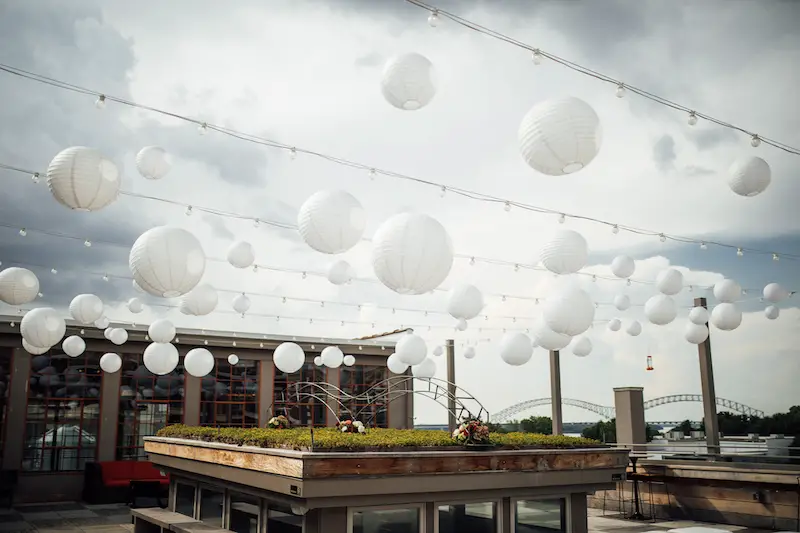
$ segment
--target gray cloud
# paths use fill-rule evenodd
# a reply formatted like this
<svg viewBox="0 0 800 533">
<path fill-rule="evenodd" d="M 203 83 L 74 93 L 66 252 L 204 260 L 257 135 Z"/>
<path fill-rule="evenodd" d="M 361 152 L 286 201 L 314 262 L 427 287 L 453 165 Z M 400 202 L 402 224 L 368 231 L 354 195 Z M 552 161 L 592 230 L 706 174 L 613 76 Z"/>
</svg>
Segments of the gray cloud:
<svg viewBox="0 0 800 533">
<path fill-rule="evenodd" d="M 683 170 L 684 174 L 691 177 L 703 176 L 717 174 L 714 170 L 695 165 L 688 165 Z"/>
<path fill-rule="evenodd" d="M 707 150 L 712 149 L 724 144 L 734 144 L 740 142 L 741 135 L 728 128 L 720 127 L 714 127 L 695 130 L 693 129 L 686 134 L 689 139 L 699 150 Z"/>
<path fill-rule="evenodd" d="M 204 214 L 202 217 L 203 222 L 207 224 L 211 228 L 214 235 L 215 236 L 221 239 L 233 241 L 235 237 L 234 233 L 230 231 L 222 218 L 211 214 Z"/>
<path fill-rule="evenodd" d="M 377 53 L 373 52 L 356 58 L 354 64 L 359 67 L 374 67 L 380 65 L 384 62 L 384 57 Z"/>
<path fill-rule="evenodd" d="M 653 158 L 658 169 L 664 172 L 674 168 L 674 163 L 676 159 L 675 146 L 675 142 L 672 136 L 665 134 L 656 142 L 653 148 Z"/>
</svg>

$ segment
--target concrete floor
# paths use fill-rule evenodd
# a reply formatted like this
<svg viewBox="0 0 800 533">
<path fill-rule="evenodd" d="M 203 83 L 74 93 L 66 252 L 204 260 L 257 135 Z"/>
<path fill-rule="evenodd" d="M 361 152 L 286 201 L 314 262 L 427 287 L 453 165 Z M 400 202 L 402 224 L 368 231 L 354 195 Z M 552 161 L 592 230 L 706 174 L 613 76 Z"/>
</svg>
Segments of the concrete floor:
<svg viewBox="0 0 800 533">
<path fill-rule="evenodd" d="M 666 532 L 672 529 L 677 528 L 696 527 L 700 526 L 719 529 L 736 533 L 767 533 L 767 530 L 748 528 L 740 526 L 720 525 L 688 521 L 668 521 L 646 522 L 637 522 L 607 517 L 602 517 L 602 511 L 597 509 L 589 509 L 589 533 L 608 533 L 612 532 L 623 533 L 649 533 Z"/>
</svg>

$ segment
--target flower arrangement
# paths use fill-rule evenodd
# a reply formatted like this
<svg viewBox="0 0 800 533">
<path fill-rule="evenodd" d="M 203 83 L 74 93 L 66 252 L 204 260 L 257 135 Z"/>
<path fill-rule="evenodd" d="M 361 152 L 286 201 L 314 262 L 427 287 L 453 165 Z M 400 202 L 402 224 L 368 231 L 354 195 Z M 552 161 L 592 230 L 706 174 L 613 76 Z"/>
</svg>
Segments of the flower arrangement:
<svg viewBox="0 0 800 533">
<path fill-rule="evenodd" d="M 268 422 L 268 427 L 271 429 L 290 429 L 290 423 L 288 419 L 283 415 L 278 415 L 280 416 L 272 417 Z"/>
<path fill-rule="evenodd" d="M 459 443 L 467 445 L 485 445 L 490 444 L 490 434 L 488 426 L 478 419 L 465 419 L 457 429 L 453 433 L 453 438 Z"/>
<path fill-rule="evenodd" d="M 347 419 L 349 420 L 343 420 L 337 423 L 336 428 L 343 433 L 353 433 L 364 434 L 366 433 L 366 429 L 363 423 L 359 421 L 354 421 Z"/>
</svg>

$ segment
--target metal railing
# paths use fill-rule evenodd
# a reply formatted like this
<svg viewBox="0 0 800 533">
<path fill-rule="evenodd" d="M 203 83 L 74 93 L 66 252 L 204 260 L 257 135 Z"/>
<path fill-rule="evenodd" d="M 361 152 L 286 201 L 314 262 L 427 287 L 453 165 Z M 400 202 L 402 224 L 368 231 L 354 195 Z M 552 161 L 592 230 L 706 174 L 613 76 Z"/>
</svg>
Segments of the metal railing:
<svg viewBox="0 0 800 533">
<path fill-rule="evenodd" d="M 671 459 L 680 460 L 685 459 L 692 460 L 727 461 L 735 462 L 795 464 L 800 465 L 800 447 L 783 446 L 769 447 L 766 441 L 722 441 L 719 446 L 710 446 L 703 440 L 689 440 L 687 441 L 658 441 L 641 444 L 627 443 L 616 443 L 616 447 L 629 449 L 637 458 L 658 460 Z"/>
</svg>

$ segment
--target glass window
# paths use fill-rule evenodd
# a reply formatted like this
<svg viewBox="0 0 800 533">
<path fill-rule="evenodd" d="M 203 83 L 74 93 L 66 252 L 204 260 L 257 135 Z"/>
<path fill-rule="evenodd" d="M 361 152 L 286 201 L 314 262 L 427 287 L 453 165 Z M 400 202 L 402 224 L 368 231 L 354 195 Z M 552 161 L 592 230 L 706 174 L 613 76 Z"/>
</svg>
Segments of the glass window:
<svg viewBox="0 0 800 533">
<path fill-rule="evenodd" d="M 258 361 L 241 360 L 235 365 L 230 365 L 225 359 L 216 359 L 213 373 L 203 378 L 201 382 L 200 424 L 204 426 L 225 427 L 257 427 L 259 406 L 258 399 Z"/>
<path fill-rule="evenodd" d="M 420 508 L 404 508 L 400 509 L 366 510 L 353 512 L 353 533 L 382 533 L 386 532 L 399 533 L 419 533 L 421 524 Z"/>
<path fill-rule="evenodd" d="M 438 533 L 497 533 L 497 518 L 496 504 L 492 502 L 476 503 L 438 506 Z"/>
<path fill-rule="evenodd" d="M 271 532 L 275 531 L 285 533 L 302 533 L 303 525 L 303 516 L 295 515 L 290 508 L 283 506 L 269 503 L 267 513 L 267 531 Z"/>
<path fill-rule="evenodd" d="M 230 517 L 228 529 L 237 533 L 258 533 L 259 499 L 253 496 L 231 493 L 230 496 Z"/>
<path fill-rule="evenodd" d="M 176 486 L 175 511 L 176 512 L 187 516 L 194 517 L 195 495 L 195 488 L 193 485 L 189 485 L 182 483 L 177 483 Z"/>
<path fill-rule="evenodd" d="M 117 432 L 116 459 L 121 460 L 147 459 L 144 450 L 144 437 L 155 435 L 162 428 L 168 425 L 184 423 L 184 372 L 181 364 L 172 373 L 161 376 L 154 375 L 144 366 L 141 355 L 123 357 L 123 362 L 119 394 L 119 428 Z"/>
<path fill-rule="evenodd" d="M 542 533 L 565 532 L 565 499 L 557 499 L 555 500 L 520 500 L 516 502 L 515 513 L 515 533 Z"/>
<path fill-rule="evenodd" d="M 200 514 L 199 519 L 208 525 L 221 528 L 223 523 L 223 513 L 224 493 L 217 490 L 201 487 L 200 508 Z"/>
<path fill-rule="evenodd" d="M 328 401 L 320 391 L 306 387 L 297 387 L 298 382 L 312 382 L 321 383 L 326 381 L 326 369 L 307 362 L 299 372 L 288 375 L 275 370 L 274 385 L 274 403 L 272 416 L 285 415 L 293 426 L 325 426 L 327 421 L 327 413 L 328 409 L 322 399 Z M 321 398 L 315 398 L 309 395 L 314 394 Z M 335 400 L 331 400 L 332 405 Z"/>
<path fill-rule="evenodd" d="M 10 390 L 10 383 L 13 358 L 13 348 L 0 348 L 0 463 L 2 463 L 2 459 L 4 447 L 6 414 Z"/>
<path fill-rule="evenodd" d="M 344 392 L 353 396 L 362 396 L 357 400 L 342 400 L 345 406 L 355 418 L 361 421 L 367 426 L 385 428 L 389 428 L 388 419 L 387 385 L 384 381 L 388 378 L 388 369 L 384 366 L 356 366 L 347 368 L 340 368 L 340 387 Z M 349 413 L 340 413 L 340 418 L 349 418 Z"/>
<path fill-rule="evenodd" d="M 100 354 L 87 352 L 75 358 L 68 357 L 57 348 L 46 354 L 32 357 L 24 440 L 24 456 L 21 469 L 29 471 L 83 471 L 87 462 L 93 462 L 96 456 L 102 376 L 99 366 Z"/>
</svg>

